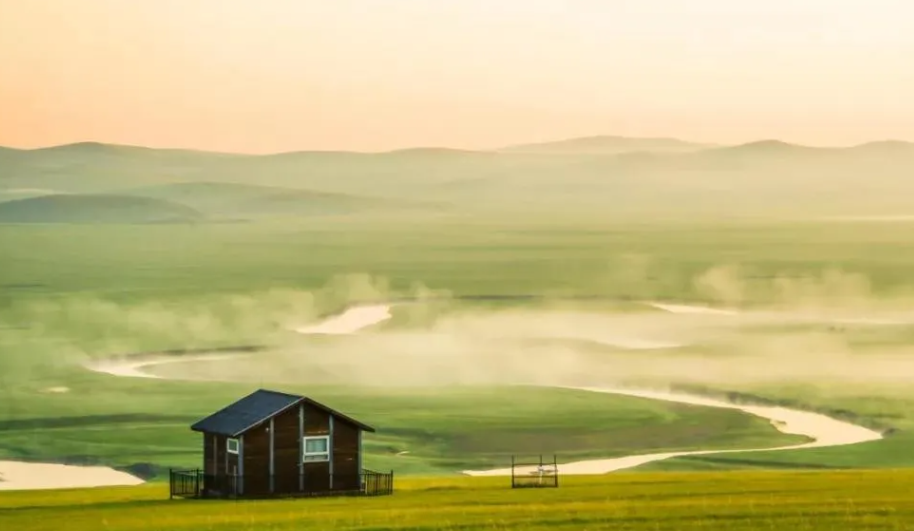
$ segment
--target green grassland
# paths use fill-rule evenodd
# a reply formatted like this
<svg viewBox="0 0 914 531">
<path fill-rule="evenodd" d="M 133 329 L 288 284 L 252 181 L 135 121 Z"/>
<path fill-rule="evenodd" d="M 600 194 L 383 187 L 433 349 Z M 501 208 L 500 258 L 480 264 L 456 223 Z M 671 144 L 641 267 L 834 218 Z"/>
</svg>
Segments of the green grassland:
<svg viewBox="0 0 914 531">
<path fill-rule="evenodd" d="M 356 219 L 317 223 L 263 223 L 236 226 L 210 225 L 190 227 L 137 227 L 118 225 L 87 228 L 72 225 L 0 226 L 5 259 L 2 271 L 5 299 L 27 297 L 49 293 L 109 293 L 122 299 L 149 293 L 159 296 L 203 295 L 304 287 L 319 288 L 335 276 L 368 274 L 405 293 L 415 284 L 456 295 L 512 295 L 591 296 L 722 301 L 724 294 L 702 291 L 697 277 L 718 266 L 740 266 L 744 303 L 769 302 L 779 295 L 774 280 L 795 278 L 821 282 L 830 269 L 863 276 L 876 296 L 893 296 L 909 288 L 908 265 L 913 257 L 909 224 L 785 223 L 626 224 L 581 220 L 524 220 L 465 219 L 458 216 L 441 219 Z"/>
<path fill-rule="evenodd" d="M 914 473 L 894 471 L 813 472 L 762 472 L 687 474 L 622 474 L 592 478 L 564 478 L 559 489 L 510 489 L 504 478 L 420 479 L 399 480 L 394 496 L 376 498 L 222 502 L 167 500 L 167 486 L 158 485 L 125 488 L 61 491 L 52 496 L 39 492 L 19 492 L 0 495 L 0 529 L 57 530 L 63 521 L 73 531 L 105 529 L 182 530 L 279 530 L 308 529 L 345 530 L 406 530 L 519 529 L 542 530 L 570 529 L 657 530 L 706 530 L 747 531 L 781 529 L 803 531 L 847 529 L 881 531 L 911 530 L 914 508 L 909 493 L 914 484 Z"/>
<path fill-rule="evenodd" d="M 801 437 L 775 436 L 766 422 L 734 412 L 718 412 L 635 399 L 561 390 L 491 388 L 365 389 L 346 387 L 281 386 L 285 390 L 303 392 L 375 425 L 380 432 L 365 435 L 366 467 L 409 475 L 450 474 L 460 470 L 510 466 L 511 455 L 559 454 L 563 459 L 608 457 L 644 451 L 688 450 L 699 445 L 721 449 L 804 441 Z M 8 418 L 0 423 L 3 439 L 0 458 L 56 462 L 106 464 L 159 480 L 165 467 L 199 467 L 199 435 L 188 431 L 190 423 L 253 389 L 243 385 L 189 385 L 175 382 L 151 383 L 73 374 L 4 390 Z M 42 385 L 65 382 L 72 391 L 64 395 L 41 393 Z"/>
<path fill-rule="evenodd" d="M 419 329 L 453 314 L 537 308 L 631 314 L 640 298 L 734 304 L 744 308 L 801 301 L 835 306 L 859 304 L 861 300 L 906 301 L 910 258 L 905 224 L 890 231 L 872 224 L 743 224 L 557 224 L 517 220 L 471 224 L 445 218 L 418 226 L 395 219 L 351 220 L 319 225 L 262 223 L 244 225 L 158 226 L 0 226 L 2 308 L 3 457 L 106 463 L 122 467 L 187 465 L 195 463 L 198 439 L 185 428 L 191 421 L 255 387 L 277 383 L 252 369 L 235 384 L 126 379 L 91 373 L 79 365 L 90 359 L 140 351 L 268 343 L 288 345 L 287 326 L 313 320 L 355 302 L 401 297 L 426 298 L 426 303 L 402 306 L 380 332 Z M 512 452 L 558 453 L 566 459 L 704 447 L 773 446 L 797 440 L 777 433 L 763 422 L 734 413 L 614 397 L 541 389 L 446 388 L 434 390 L 338 386 L 322 388 L 285 381 L 280 385 L 319 396 L 379 427 L 379 434 L 368 440 L 371 461 L 380 467 L 423 474 L 502 464 Z M 699 382 L 712 390 L 754 391 L 768 399 L 788 399 L 810 408 L 840 408 L 899 430 L 886 440 L 856 447 L 684 459 L 654 464 L 649 467 L 890 466 L 909 463 L 907 393 L 890 386 L 859 387 L 818 382 L 806 372 L 792 390 L 768 384 L 710 379 Z M 726 358 L 785 324 L 763 324 L 742 331 L 745 337 L 695 345 L 668 353 L 622 352 L 576 344 L 590 356 L 605 356 L 615 364 L 654 355 L 658 366 L 680 356 L 699 355 Z M 903 348 L 911 337 L 910 327 L 881 330 L 855 329 L 838 334 L 861 355 L 882 342 Z M 709 273 L 739 265 L 739 277 L 708 283 Z M 65 395 L 42 392 L 57 385 L 71 388 Z M 521 297 L 492 300 L 472 297 L 495 294 Z M 357 343 L 365 355 L 381 346 Z"/>
</svg>

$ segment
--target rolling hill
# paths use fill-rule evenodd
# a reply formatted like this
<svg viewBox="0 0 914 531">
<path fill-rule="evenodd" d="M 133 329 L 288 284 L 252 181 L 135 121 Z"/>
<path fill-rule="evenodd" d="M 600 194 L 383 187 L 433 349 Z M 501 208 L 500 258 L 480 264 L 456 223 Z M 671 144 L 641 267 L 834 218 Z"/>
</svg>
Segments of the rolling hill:
<svg viewBox="0 0 914 531">
<path fill-rule="evenodd" d="M 94 224 L 113 223 L 189 223 L 204 219 L 201 213 L 189 207 L 171 202 L 157 199 L 114 195 L 76 195 L 54 194 L 10 201 L 0 203 L 0 223 L 60 223 L 77 224 L 90 223 Z"/>
<path fill-rule="evenodd" d="M 0 158 L 0 201 L 20 198 L 9 191 L 44 190 L 61 193 L 123 195 L 146 197 L 182 203 L 209 216 L 236 217 L 343 215 L 382 210 L 427 209 L 451 204 L 451 211 L 503 213 L 509 215 L 525 211 L 538 213 L 587 212 L 603 215 L 733 216 L 903 214 L 914 209 L 908 198 L 914 191 L 914 143 L 882 141 L 841 148 L 820 148 L 767 140 L 729 146 L 709 146 L 672 139 L 635 139 L 616 137 L 594 137 L 536 145 L 516 146 L 498 151 L 470 151 L 442 148 L 417 148 L 378 153 L 300 151 L 267 155 L 241 155 L 84 143 L 33 150 L 6 150 Z"/>
<path fill-rule="evenodd" d="M 89 142 L 9 152 L 0 158 L 0 189 L 44 189 L 73 193 L 115 193 L 120 189 L 194 179 L 199 175 L 218 173 L 221 166 L 241 156 L 218 153 L 113 145 Z"/>
<path fill-rule="evenodd" d="M 551 154 L 576 155 L 597 154 L 603 155 L 636 152 L 670 152 L 674 153 L 691 152 L 716 147 L 714 144 L 704 144 L 685 141 L 672 138 L 637 138 L 603 135 L 599 136 L 584 137 L 550 142 L 514 145 L 505 147 L 496 150 L 501 152 L 514 153 Z"/>
<path fill-rule="evenodd" d="M 48 195 L 52 195 L 60 193 L 59 191 L 41 188 L 8 188 L 4 189 L 0 188 L 0 202 L 10 201 L 15 200 Z"/>
<path fill-rule="evenodd" d="M 369 212 L 431 208 L 442 208 L 436 205 L 335 193 L 257 185 L 213 182 L 187 182 L 137 188 L 122 192 L 130 195 L 165 200 L 186 205 L 210 217 L 231 218 L 242 218 L 302 216 L 343 215 Z"/>
</svg>

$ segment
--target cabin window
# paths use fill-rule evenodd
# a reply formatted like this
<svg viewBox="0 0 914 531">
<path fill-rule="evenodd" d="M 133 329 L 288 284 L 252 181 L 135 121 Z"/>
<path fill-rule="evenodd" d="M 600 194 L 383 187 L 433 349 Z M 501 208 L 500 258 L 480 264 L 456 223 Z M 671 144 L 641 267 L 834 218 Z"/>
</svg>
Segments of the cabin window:
<svg viewBox="0 0 914 531">
<path fill-rule="evenodd" d="M 329 436 L 320 436 L 316 437 L 305 437 L 303 441 L 304 450 L 303 455 L 303 461 L 329 461 Z"/>
<path fill-rule="evenodd" d="M 228 453 L 233 454 L 239 454 L 239 440 L 232 438 L 228 438 L 226 447 Z"/>
</svg>

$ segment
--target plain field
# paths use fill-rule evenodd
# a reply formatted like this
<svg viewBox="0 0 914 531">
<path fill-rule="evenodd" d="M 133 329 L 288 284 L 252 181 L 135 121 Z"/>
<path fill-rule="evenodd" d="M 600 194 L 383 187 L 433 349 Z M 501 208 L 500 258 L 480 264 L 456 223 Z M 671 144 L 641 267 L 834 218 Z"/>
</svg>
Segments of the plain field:
<svg viewBox="0 0 914 531">
<path fill-rule="evenodd" d="M 615 474 L 610 476 L 565 478 L 558 489 L 512 490 L 504 478 L 422 478 L 397 480 L 397 493 L 388 497 L 355 499 L 321 499 L 242 502 L 168 501 L 167 485 L 64 491 L 52 496 L 39 492 L 10 493 L 0 497 L 0 529 L 59 530 L 62 521 L 73 531 L 105 529 L 132 530 L 288 530 L 310 528 L 333 530 L 402 530 L 605 529 L 633 531 L 665 529 L 745 531 L 784 529 L 803 531 L 859 530 L 898 531 L 912 529 L 914 510 L 909 494 L 914 476 L 906 470 L 830 472 L 756 472 L 689 474 Z"/>
<path fill-rule="evenodd" d="M 419 329 L 447 315 L 536 309 L 629 314 L 639 299 L 737 305 L 743 308 L 799 303 L 871 311 L 905 306 L 910 255 L 905 224 L 890 230 L 867 224 L 766 224 L 694 225 L 568 223 L 551 228 L 536 220 L 470 224 L 439 219 L 418 225 L 389 219 L 360 223 L 170 226 L 7 226 L 0 228 L 0 247 L 4 248 L 3 287 L 3 405 L 5 456 L 39 459 L 61 458 L 117 464 L 189 465 L 196 459 L 197 441 L 184 428 L 194 418 L 268 380 L 229 384 L 125 380 L 88 372 L 79 365 L 89 358 L 148 350 L 288 341 L 286 326 L 336 311 L 348 303 L 402 296 L 441 297 L 437 302 L 411 306 L 393 322 L 393 331 Z M 486 391 L 470 401 L 459 389 L 419 398 L 408 408 L 397 390 L 370 391 L 382 395 L 364 399 L 365 391 L 336 386 L 320 393 L 355 415 L 363 414 L 392 429 L 370 442 L 374 462 L 383 467 L 402 467 L 405 473 L 452 470 L 504 460 L 513 448 L 492 446 L 494 438 L 475 437 L 501 424 L 504 437 L 520 449 L 581 456 L 614 455 L 625 451 L 689 447 L 704 444 L 724 446 L 787 439 L 749 417 L 738 422 L 725 414 L 583 394 L 568 403 L 560 391 Z M 911 396 L 904 386 L 820 381 L 806 366 L 800 380 L 785 382 L 741 382 L 723 377 L 699 383 L 712 390 L 742 391 L 821 410 L 842 409 L 858 418 L 900 430 L 886 440 L 857 447 L 672 460 L 651 467 L 890 466 L 910 463 L 906 430 Z M 722 342 L 713 333 L 694 346 L 672 353 L 606 351 L 591 344 L 564 344 L 593 356 L 634 356 L 660 367 L 682 355 L 726 359 L 757 344 L 768 335 L 787 334 L 782 347 L 820 349 L 822 334 L 854 355 L 870 355 L 887 346 L 902 352 L 911 336 L 911 327 L 829 329 L 821 325 L 755 324 Z M 630 406 L 645 419 L 679 418 L 685 428 L 661 429 L 643 428 L 641 440 L 590 426 L 596 410 L 611 425 Z M 458 296 L 494 295 L 542 295 L 535 300 L 458 300 Z M 437 413 L 458 414 L 466 403 L 461 430 L 434 420 Z M 390 456 L 407 448 L 420 450 L 407 460 Z M 539 411 L 552 411 L 556 420 L 543 424 Z M 61 385 L 71 390 L 64 394 L 42 392 Z M 492 407 L 489 420 L 473 414 Z M 657 377 L 643 371 L 639 377 L 648 382 Z M 787 352 L 798 360 L 811 353 Z M 746 358 L 736 358 L 745 375 Z"/>
<path fill-rule="evenodd" d="M 112 465 L 151 477 L 150 486 L 55 493 L 4 493 L 0 498 L 0 528 L 56 529 L 65 520 L 74 529 L 293 529 L 317 518 L 329 529 L 503 529 L 507 528 L 722 529 L 908 529 L 912 510 L 904 494 L 911 475 L 896 468 L 910 466 L 914 397 L 905 381 L 914 333 L 910 264 L 914 257 L 909 223 L 701 220 L 675 223 L 644 217 L 612 220 L 593 212 L 511 215 L 396 211 L 214 224 L 0 225 L 0 458 Z M 191 422 L 257 386 L 278 386 L 312 395 L 380 428 L 367 440 L 366 466 L 397 471 L 397 495 L 387 499 L 196 504 L 163 500 L 162 469 L 197 465 L 199 438 L 186 428 Z M 567 376 L 569 355 L 594 379 L 698 388 L 710 393 L 735 392 L 829 413 L 890 431 L 883 441 L 848 447 L 678 458 L 599 478 L 566 478 L 557 492 L 510 492 L 502 479 L 454 478 L 460 469 L 504 466 L 511 453 L 556 453 L 565 460 L 684 449 L 774 446 L 799 441 L 748 415 L 613 396 L 535 387 L 507 388 L 493 381 L 471 387 L 448 385 L 404 388 L 391 373 L 411 374 L 384 356 L 417 357 L 428 337 L 449 339 L 426 350 L 449 354 L 447 369 L 417 374 L 468 374 L 477 379 L 499 366 L 510 376 Z M 84 369 L 89 360 L 150 350 L 248 345 L 272 345 L 256 364 L 193 363 L 156 369 L 172 377 L 214 371 L 231 377 L 232 383 L 117 378 Z M 302 340 L 288 330 L 359 302 L 412 298 L 369 337 Z M 642 301 L 725 306 L 743 312 L 733 320 L 668 315 Z M 326 360 L 358 361 L 379 380 L 316 386 L 306 376 L 345 374 Z M 607 345 L 606 326 L 632 336 L 684 341 L 680 348 L 651 351 Z M 218 212 L 243 200 L 247 213 L 270 208 L 283 198 L 260 196 L 251 204 L 248 189 L 223 190 L 217 202 L 194 205 Z M 368 205 L 362 199 L 320 196 L 342 210 Z M 481 348 L 495 332 L 512 336 L 488 350 Z M 558 336 L 521 341 L 530 328 Z M 873 318 L 902 321 L 889 327 L 864 323 Z M 857 318 L 857 324 L 835 324 L 824 317 Z M 876 467 L 882 471 L 799 470 Z M 169 197 L 177 188 L 156 188 Z"/>
</svg>

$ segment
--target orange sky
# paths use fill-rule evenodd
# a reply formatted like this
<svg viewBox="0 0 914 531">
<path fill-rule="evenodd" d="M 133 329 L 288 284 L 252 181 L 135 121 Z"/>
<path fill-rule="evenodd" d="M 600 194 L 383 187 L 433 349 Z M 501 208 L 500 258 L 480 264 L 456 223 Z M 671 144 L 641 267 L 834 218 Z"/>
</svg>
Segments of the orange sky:
<svg viewBox="0 0 914 531">
<path fill-rule="evenodd" d="M 87 140 L 141 145 L 253 152 L 323 149 L 381 150 L 427 145 L 479 148 L 588 135 L 672 136 L 699 141 L 738 142 L 769 138 L 820 145 L 843 145 L 890 138 L 914 140 L 914 2 L 903 0 L 455 0 L 0 0 L 0 146 L 33 147 Z"/>
</svg>

